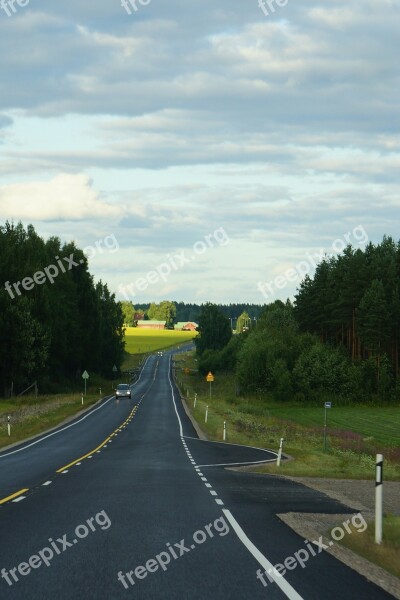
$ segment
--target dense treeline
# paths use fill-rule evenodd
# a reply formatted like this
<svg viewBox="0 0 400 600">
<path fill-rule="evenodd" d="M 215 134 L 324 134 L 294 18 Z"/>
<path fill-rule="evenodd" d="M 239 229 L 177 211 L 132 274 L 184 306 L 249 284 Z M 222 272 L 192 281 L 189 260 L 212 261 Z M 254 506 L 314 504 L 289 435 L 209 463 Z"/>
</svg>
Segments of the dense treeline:
<svg viewBox="0 0 400 600">
<path fill-rule="evenodd" d="M 239 389 L 244 392 L 272 396 L 277 399 L 319 402 L 333 399 L 337 402 L 398 401 L 400 391 L 399 366 L 400 304 L 400 245 L 385 237 L 380 245 L 369 244 L 364 251 L 349 246 L 340 256 L 325 259 L 318 265 L 314 278 L 306 277 L 300 286 L 294 304 L 277 301 L 265 307 L 256 327 L 233 337 L 221 350 L 209 349 L 200 353 L 199 364 L 201 371 L 231 370 L 235 373 Z"/>
<path fill-rule="evenodd" d="M 7 223 L 0 227 L 0 318 L 0 392 L 9 395 L 11 388 L 17 393 L 37 379 L 41 390 L 50 390 L 69 381 L 79 380 L 84 369 L 110 376 L 114 363 L 120 368 L 124 352 L 123 329 L 123 318 L 120 305 L 102 282 L 95 283 L 88 269 L 87 257 L 72 243 L 62 244 L 57 236 L 44 241 L 30 224 L 26 230 L 21 223 L 16 226 Z"/>
<path fill-rule="evenodd" d="M 353 362 L 372 358 L 376 364 L 378 380 L 387 370 L 398 378 L 399 368 L 400 315 L 400 243 L 395 243 L 391 237 L 385 237 L 380 245 L 369 244 L 364 251 L 354 250 L 350 245 L 342 255 L 325 260 L 318 266 L 313 280 L 306 276 L 300 287 L 295 306 L 297 320 L 303 330 L 314 332 L 325 342 L 346 347 Z"/>
<path fill-rule="evenodd" d="M 258 319 L 262 311 L 263 307 L 262 305 L 249 304 L 243 303 L 235 303 L 231 304 L 215 304 L 224 316 L 231 320 L 234 329 L 236 326 L 236 321 L 243 312 L 247 312 L 253 323 L 257 319 Z M 188 321 L 199 322 L 202 305 L 191 303 L 177 302 L 173 302 L 176 308 L 175 322 Z M 135 304 L 135 308 L 146 312 L 150 309 L 150 304 Z"/>
</svg>

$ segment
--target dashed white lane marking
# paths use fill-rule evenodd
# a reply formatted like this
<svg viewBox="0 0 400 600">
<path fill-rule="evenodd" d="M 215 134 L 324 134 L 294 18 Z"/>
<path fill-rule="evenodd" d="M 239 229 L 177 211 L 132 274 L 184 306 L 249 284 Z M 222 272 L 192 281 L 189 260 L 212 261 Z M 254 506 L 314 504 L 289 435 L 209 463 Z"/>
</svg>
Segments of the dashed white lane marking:
<svg viewBox="0 0 400 600">
<path fill-rule="evenodd" d="M 12 502 L 17 503 L 25 499 L 27 497 L 25 496 L 19 496 L 19 497 L 14 499 L 13 501 L 12 499 Z"/>
<path fill-rule="evenodd" d="M 212 485 L 208 483 L 205 483 L 205 486 L 208 488 L 212 488 Z"/>
<path fill-rule="evenodd" d="M 46 482 L 41 485 L 43 486 L 47 486 L 51 484 L 53 482 L 51 481 L 46 481 Z"/>
<path fill-rule="evenodd" d="M 263 568 L 264 570 L 269 572 L 274 581 L 286 596 L 290 600 L 304 600 L 284 577 L 279 573 L 275 574 L 273 565 L 268 560 L 249 539 L 229 510 L 223 508 L 222 510 L 235 532 L 239 539 L 246 548 L 254 557 Z M 275 459 L 268 460 L 242 463 L 232 463 L 213 465 L 198 465 L 198 468 L 194 467 L 200 476 L 203 482 L 208 482 L 197 469 L 210 466 L 226 466 L 244 464 L 256 464 L 270 462 Z M 177 409 L 170 377 L 169 378 L 174 405 L 180 428 L 180 436 L 183 443 L 182 424 Z M 224 506 L 223 501 L 218 498 L 214 498 L 217 505 Z M 216 491 L 210 490 L 212 497 L 217 495 Z M 204 483 L 208 489 L 212 487 L 209 483 Z M 203 441 L 196 438 L 188 438 L 198 441 Z M 273 454 L 277 454 L 275 451 Z"/>
<path fill-rule="evenodd" d="M 61 474 L 66 474 L 70 471 L 67 470 L 65 470 L 61 472 L 63 473 Z"/>
<path fill-rule="evenodd" d="M 77 465 L 75 466 L 79 466 L 83 463 L 79 462 L 75 464 Z"/>
</svg>

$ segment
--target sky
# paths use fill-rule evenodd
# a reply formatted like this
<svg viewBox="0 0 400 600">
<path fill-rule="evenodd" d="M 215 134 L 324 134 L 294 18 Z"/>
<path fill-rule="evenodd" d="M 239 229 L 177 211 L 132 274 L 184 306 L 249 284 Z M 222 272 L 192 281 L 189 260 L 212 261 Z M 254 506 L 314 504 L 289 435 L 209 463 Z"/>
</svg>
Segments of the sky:
<svg viewBox="0 0 400 600">
<path fill-rule="evenodd" d="M 300 0 L 168 0 L 91 0 L 0 0 L 0 221 L 32 223 L 43 238 L 56 235 L 85 249 L 94 278 L 106 282 L 117 298 L 139 303 L 167 299 L 189 302 L 246 302 L 260 304 L 293 298 L 304 274 L 311 274 L 324 255 L 338 254 L 348 243 L 362 248 L 370 241 L 377 244 L 385 234 L 398 240 L 400 150 L 399 146 L 400 110 L 400 5 L 398 0 Z"/>
</svg>

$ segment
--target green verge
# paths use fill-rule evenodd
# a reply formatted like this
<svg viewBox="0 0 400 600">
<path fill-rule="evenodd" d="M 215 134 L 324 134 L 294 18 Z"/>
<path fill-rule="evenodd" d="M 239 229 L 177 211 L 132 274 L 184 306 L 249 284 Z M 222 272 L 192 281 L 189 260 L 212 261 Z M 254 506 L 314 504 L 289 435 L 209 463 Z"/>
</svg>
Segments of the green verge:
<svg viewBox="0 0 400 600">
<path fill-rule="evenodd" d="M 84 405 L 82 406 L 81 393 L 45 396 L 16 398 L 11 400 L 0 402 L 0 448 L 19 442 L 40 434 L 49 429 L 57 426 L 66 419 L 74 416 L 82 410 L 92 405 L 100 399 L 99 393 L 89 393 L 84 398 Z M 7 418 L 9 414 L 10 418 L 12 436 L 8 436 Z"/>
<path fill-rule="evenodd" d="M 400 407 L 377 408 L 366 406 L 332 408 L 328 420 L 334 422 L 335 430 L 329 429 L 327 452 L 323 450 L 322 427 L 317 425 L 323 420 L 323 409 L 278 403 L 262 398 L 237 397 L 233 375 L 217 373 L 211 387 L 211 398 L 209 384 L 197 373 L 195 356 L 193 352 L 174 356 L 175 372 L 178 385 L 191 413 L 210 439 L 222 441 L 224 420 L 227 424 L 227 442 L 249 445 L 278 450 L 281 436 L 285 439 L 284 451 L 295 460 L 281 462 L 279 469 L 275 463 L 251 469 L 255 472 L 303 477 L 373 480 L 375 475 L 375 458 L 370 452 L 373 447 L 391 458 L 385 460 L 385 480 L 400 481 L 400 457 L 398 451 L 399 441 L 392 432 L 400 430 Z M 345 537 L 340 543 L 396 576 L 400 577 L 400 567 L 398 559 L 400 542 L 400 517 L 388 516 L 384 518 L 384 540 L 379 546 L 374 543 L 374 523 L 370 524 L 364 533 Z M 206 406 L 209 406 L 208 423 L 204 423 Z M 194 408 L 194 393 L 198 394 Z M 335 410 L 335 418 L 330 418 Z"/>
<path fill-rule="evenodd" d="M 375 531 L 375 522 L 368 523 L 368 528 L 363 532 L 354 533 L 354 535 L 346 535 L 339 543 L 345 546 L 363 557 L 380 566 L 393 575 L 400 578 L 400 564 L 399 560 L 400 548 L 400 517 L 389 515 L 383 519 L 383 540 L 381 544 L 376 544 L 374 539 Z"/>
<path fill-rule="evenodd" d="M 335 407 L 330 410 L 328 426 L 334 412 L 336 421 L 333 428 L 328 427 L 327 450 L 323 448 L 323 426 L 324 408 L 280 404 L 264 398 L 236 397 L 234 377 L 230 374 L 218 373 L 212 386 L 212 395 L 210 400 L 208 382 L 196 372 L 196 360 L 192 352 L 175 356 L 176 375 L 184 397 L 188 398 L 188 405 L 195 419 L 211 439 L 222 440 L 224 420 L 227 424 L 227 441 L 277 450 L 281 439 L 284 438 L 284 452 L 295 459 L 283 462 L 279 468 L 273 463 L 255 468 L 257 472 L 276 473 L 293 476 L 351 479 L 373 479 L 375 475 L 375 451 L 382 452 L 385 460 L 385 480 L 400 481 L 400 456 L 398 438 L 396 443 L 393 428 L 400 432 L 400 407 L 378 409 L 374 407 L 364 406 L 352 407 L 358 418 L 351 419 L 348 407 Z M 206 405 L 209 405 L 208 424 L 204 422 Z M 196 409 L 193 402 L 195 392 L 197 396 Z M 307 414 L 312 416 L 307 427 Z M 317 417 L 320 425 L 316 427 Z"/>
<path fill-rule="evenodd" d="M 117 383 L 122 382 L 129 383 L 130 376 L 126 373 L 114 380 L 105 379 L 95 374 L 91 374 L 88 383 L 87 394 L 84 398 L 84 405 L 82 406 L 82 392 L 53 394 L 35 396 L 24 396 L 0 401 L 0 448 L 31 438 L 59 425 L 67 419 L 75 416 L 82 410 L 96 403 L 99 399 L 112 393 Z M 147 357 L 146 347 L 152 351 L 161 350 L 167 347 L 179 345 L 191 340 L 197 333 L 193 332 L 176 332 L 167 330 L 159 332 L 146 331 L 140 335 L 127 335 L 127 347 L 132 351 L 145 341 L 142 352 L 134 354 L 126 352 L 122 370 L 126 371 L 140 366 Z M 7 417 L 11 416 L 11 436 L 8 436 Z M 85 385 L 82 383 L 82 391 Z"/>
</svg>

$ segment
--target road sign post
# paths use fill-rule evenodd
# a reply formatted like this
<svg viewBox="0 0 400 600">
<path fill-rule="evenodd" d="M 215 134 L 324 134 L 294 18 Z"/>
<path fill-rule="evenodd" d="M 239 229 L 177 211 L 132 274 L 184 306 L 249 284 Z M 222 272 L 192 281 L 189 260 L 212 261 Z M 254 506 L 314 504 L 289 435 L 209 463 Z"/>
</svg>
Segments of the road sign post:
<svg viewBox="0 0 400 600">
<path fill-rule="evenodd" d="M 212 381 L 213 383 L 215 378 L 211 371 L 210 370 L 206 378 L 207 383 L 208 381 L 210 385 L 209 391 L 209 395 L 211 401 L 212 393 Z"/>
<path fill-rule="evenodd" d="M 84 378 L 85 388 L 85 397 L 87 394 L 87 380 L 89 379 L 89 375 L 86 369 L 82 375 L 83 380 Z M 82 405 L 83 403 L 83 395 L 82 397 Z"/>
<path fill-rule="evenodd" d="M 325 412 L 324 419 L 324 451 L 326 451 L 327 447 L 327 409 L 330 409 L 332 406 L 332 402 L 325 402 L 324 405 Z"/>
</svg>

